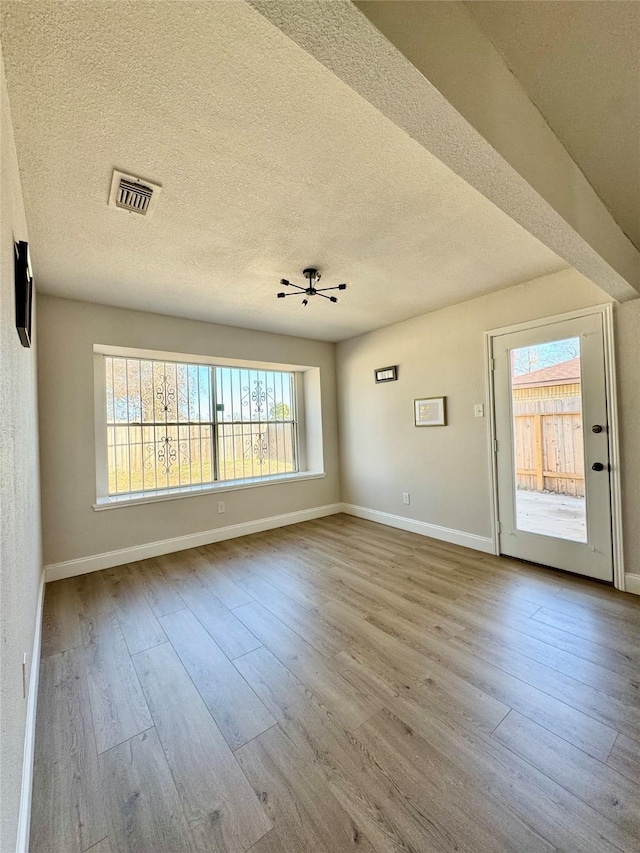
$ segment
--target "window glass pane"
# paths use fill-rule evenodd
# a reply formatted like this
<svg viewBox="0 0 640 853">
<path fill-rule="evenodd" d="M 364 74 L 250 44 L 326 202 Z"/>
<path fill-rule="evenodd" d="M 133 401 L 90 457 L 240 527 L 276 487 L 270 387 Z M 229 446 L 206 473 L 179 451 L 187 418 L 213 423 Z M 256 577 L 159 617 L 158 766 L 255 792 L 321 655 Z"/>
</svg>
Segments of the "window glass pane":
<svg viewBox="0 0 640 853">
<path fill-rule="evenodd" d="M 153 423 L 155 414 L 154 410 L 155 404 L 155 400 L 153 380 L 153 362 L 147 361 L 140 361 L 140 392 L 142 403 L 142 421 L 146 423 Z"/>
<path fill-rule="evenodd" d="M 214 482 L 212 413 L 208 391 L 209 367 L 131 358 L 105 357 L 108 474 L 109 494 L 120 494 Z"/>
<path fill-rule="evenodd" d="M 216 371 L 216 384 L 218 408 L 220 415 L 220 420 L 237 422 L 290 421 L 294 420 L 293 388 L 293 374 L 281 372 L 219 367 Z"/>
<path fill-rule="evenodd" d="M 294 435 L 294 425 L 290 423 L 240 424 L 222 423 L 219 429 L 218 444 L 220 480 L 231 480 L 295 472 Z"/>
<path fill-rule="evenodd" d="M 525 532 L 582 542 L 587 542 L 585 494 L 584 455 L 581 383 L 580 340 L 578 337 L 511 350 L 511 369 L 516 512 L 517 529 Z"/>
<path fill-rule="evenodd" d="M 286 372 L 218 367 L 215 378 L 218 415 L 218 463 L 220 481 L 260 477 L 296 472 L 294 386 L 292 373 Z"/>
<path fill-rule="evenodd" d="M 223 481 L 262 477 L 297 471 L 294 377 L 292 373 L 248 368 L 212 367 L 205 365 L 105 356 L 108 481 L 109 495 L 207 484 L 219 479 Z"/>
</svg>

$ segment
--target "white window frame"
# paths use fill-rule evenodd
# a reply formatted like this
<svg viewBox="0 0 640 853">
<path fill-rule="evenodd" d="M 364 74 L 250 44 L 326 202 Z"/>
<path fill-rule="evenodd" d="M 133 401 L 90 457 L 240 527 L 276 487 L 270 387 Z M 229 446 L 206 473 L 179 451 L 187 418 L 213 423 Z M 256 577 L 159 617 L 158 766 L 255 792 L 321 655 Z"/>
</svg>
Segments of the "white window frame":
<svg viewBox="0 0 640 853">
<path fill-rule="evenodd" d="M 96 483 L 96 498 L 92 508 L 97 511 L 161 501 L 178 499 L 228 491 L 235 491 L 278 484 L 325 477 L 323 443 L 320 373 L 319 367 L 206 356 L 202 355 L 120 347 L 95 343 L 94 348 L 94 408 Z M 180 486 L 143 492 L 109 495 L 108 488 L 107 416 L 106 407 L 106 380 L 104 366 L 104 356 L 155 360 L 247 369 L 286 371 L 294 374 L 294 389 L 296 410 L 298 471 L 239 480 Z"/>
</svg>

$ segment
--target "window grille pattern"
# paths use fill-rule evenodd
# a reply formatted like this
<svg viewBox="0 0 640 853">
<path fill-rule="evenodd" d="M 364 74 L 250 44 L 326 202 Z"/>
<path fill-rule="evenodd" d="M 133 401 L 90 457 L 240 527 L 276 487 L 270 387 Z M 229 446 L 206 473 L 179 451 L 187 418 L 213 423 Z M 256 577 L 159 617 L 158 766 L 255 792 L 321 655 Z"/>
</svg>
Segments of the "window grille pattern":
<svg viewBox="0 0 640 853">
<path fill-rule="evenodd" d="M 294 375 L 289 372 L 215 366 L 123 357 L 105 356 L 108 486 L 109 496 L 260 478 L 297 471 L 297 432 Z"/>
</svg>

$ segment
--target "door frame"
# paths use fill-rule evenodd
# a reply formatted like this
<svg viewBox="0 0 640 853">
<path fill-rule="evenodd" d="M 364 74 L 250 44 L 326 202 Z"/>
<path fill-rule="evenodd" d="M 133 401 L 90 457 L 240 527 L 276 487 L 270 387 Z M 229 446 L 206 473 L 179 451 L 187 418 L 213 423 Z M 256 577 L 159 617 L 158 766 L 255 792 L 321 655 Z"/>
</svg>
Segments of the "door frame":
<svg viewBox="0 0 640 853">
<path fill-rule="evenodd" d="M 496 445 L 494 374 L 494 339 L 500 336 L 591 315 L 600 315 L 602 323 L 606 396 L 608 419 L 608 441 L 610 472 L 612 533 L 613 584 L 616 589 L 625 591 L 620 472 L 620 458 L 613 318 L 613 304 L 607 303 L 488 330 L 484 333 L 485 353 L 485 376 L 487 396 L 489 403 L 488 434 L 489 445 L 490 501 L 493 553 L 499 556 L 497 460 Z"/>
</svg>

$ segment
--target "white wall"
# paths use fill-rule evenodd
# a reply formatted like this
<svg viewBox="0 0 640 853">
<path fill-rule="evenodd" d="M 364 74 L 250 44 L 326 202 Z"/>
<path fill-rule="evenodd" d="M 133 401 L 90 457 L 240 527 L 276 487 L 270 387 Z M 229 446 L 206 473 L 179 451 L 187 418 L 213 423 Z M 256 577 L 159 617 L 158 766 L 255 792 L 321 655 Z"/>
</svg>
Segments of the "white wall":
<svg viewBox="0 0 640 853">
<path fill-rule="evenodd" d="M 489 453 L 486 419 L 474 418 L 474 403 L 486 403 L 484 347 L 483 333 L 487 330 L 609 301 L 605 293 L 573 270 L 568 270 L 425 315 L 340 343 L 337 348 L 342 494 L 344 502 L 425 522 L 481 537 L 491 537 Z M 615 307 L 621 408 L 626 571 L 640 573 L 640 526 L 637 516 L 640 477 L 638 429 L 640 414 L 638 379 L 640 360 L 640 335 L 638 331 L 640 300 Z M 414 397 L 447 396 L 448 424 L 445 428 L 414 428 L 412 408 Z M 399 365 L 398 382 L 375 385 L 373 369 L 392 364 Z M 402 505 L 402 491 L 411 493 L 411 506 Z"/>
<path fill-rule="evenodd" d="M 0 712 L 1 716 L 0 781 L 2 820 L 0 832 L 0 851 L 15 851 L 20 801 L 27 702 L 23 697 L 22 661 L 25 651 L 30 669 L 42 567 L 40 540 L 40 511 L 35 348 L 23 348 L 16 332 L 15 319 L 13 244 L 15 240 L 28 240 L 27 229 L 2 59 L 0 55 L 1 91 L 1 122 L 0 179 L 1 183 L 0 278 L 0 624 Z"/>
<path fill-rule="evenodd" d="M 103 306 L 42 295 L 39 304 L 39 380 L 44 563 L 49 565 L 296 511 L 333 504 L 340 500 L 335 379 L 335 348 L 332 344 Z M 325 471 L 326 478 L 284 483 L 223 493 L 227 510 L 222 516 L 217 513 L 218 494 L 212 493 L 162 502 L 94 511 L 95 491 L 94 387 L 93 344 L 99 344 L 191 354 L 320 367 Z"/>
</svg>

